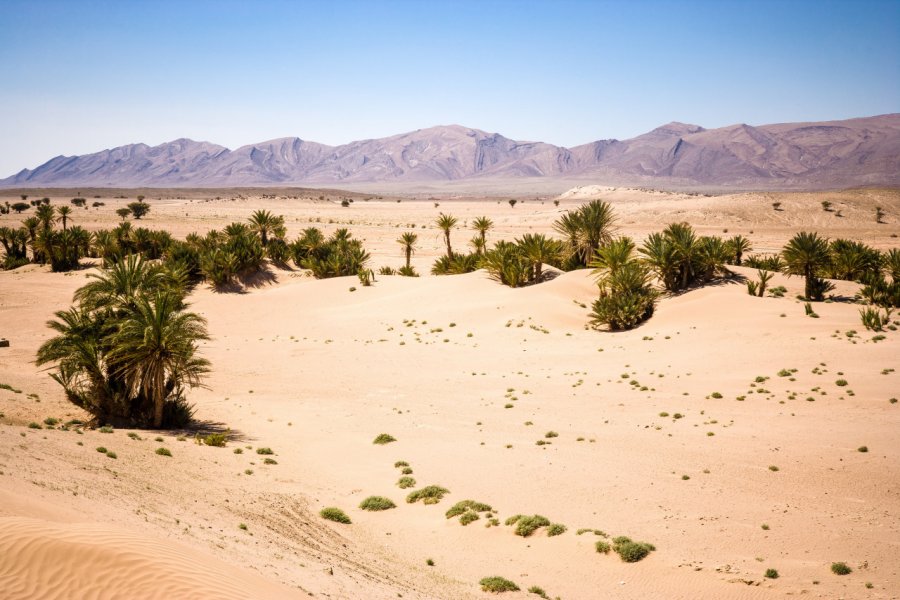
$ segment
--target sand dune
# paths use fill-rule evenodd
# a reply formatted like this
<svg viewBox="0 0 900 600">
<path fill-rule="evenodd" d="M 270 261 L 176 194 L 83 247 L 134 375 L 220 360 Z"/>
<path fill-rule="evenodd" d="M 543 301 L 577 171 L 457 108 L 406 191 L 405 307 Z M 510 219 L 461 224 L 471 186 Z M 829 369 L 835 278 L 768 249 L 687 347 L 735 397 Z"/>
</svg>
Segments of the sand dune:
<svg viewBox="0 0 900 600">
<path fill-rule="evenodd" d="M 244 600 L 252 598 L 280 598 L 301 597 L 300 593 L 279 586 L 256 575 L 242 571 L 188 547 L 101 525 L 72 523 L 62 524 L 16 517 L 0 517 L 0 579 L 3 583 L 3 597 L 12 600 L 26 600 L 76 598 L 92 599 L 115 598 L 207 598 Z"/>
<path fill-rule="evenodd" d="M 897 332 L 877 340 L 859 324 L 858 306 L 844 301 L 816 304 L 817 319 L 809 318 L 797 298 L 803 280 L 777 275 L 770 285 L 785 285 L 785 298 L 750 298 L 739 277 L 756 277 L 753 269 L 733 268 L 736 278 L 661 300 L 654 317 L 636 330 L 613 334 L 586 329 L 589 305 L 597 293 L 589 272 L 570 272 L 530 288 L 508 289 L 481 272 L 458 276 L 409 278 L 377 276 L 373 287 L 362 287 L 356 277 L 316 281 L 299 271 L 273 269 L 271 279 L 233 294 L 198 288 L 188 300 L 208 320 L 212 338 L 202 349 L 214 366 L 208 388 L 192 393 L 200 419 L 232 430 L 226 449 L 197 445 L 177 432 L 113 432 L 30 429 L 27 423 L 83 417 L 32 362 L 35 350 L 51 333 L 43 324 L 84 283 L 85 270 L 62 276 L 31 266 L 0 274 L 0 333 L 13 343 L 0 351 L 0 381 L 22 392 L 0 390 L 0 579 L 11 597 L 211 597 L 290 597 L 291 592 L 329 598 L 486 598 L 477 581 L 495 574 L 567 599 L 763 599 L 805 595 L 823 598 L 893 598 L 900 587 L 900 568 L 895 558 L 900 529 L 896 474 L 900 468 L 900 405 L 888 402 L 896 393 Z M 483 211 L 498 223 L 494 239 L 514 237 L 527 230 L 548 231 L 559 207 L 529 201 L 523 206 L 471 201 L 355 203 L 352 208 L 276 199 L 269 209 L 285 209 L 292 235 L 317 217 L 360 233 L 374 250 L 376 266 L 401 262 L 394 240 L 408 223 L 426 224 L 442 209 L 468 220 Z M 779 247 L 788 231 L 821 217 L 813 198 L 785 196 L 785 213 L 772 215 L 766 196 L 674 197 L 619 189 L 612 193 L 626 232 L 637 236 L 669 220 L 686 218 L 705 230 L 747 234 L 758 247 Z M 466 527 L 443 513 L 463 498 L 490 503 L 499 518 L 538 513 L 569 528 L 560 536 L 517 537 L 509 526 L 486 527 L 486 516 Z M 148 225 L 207 229 L 228 218 L 243 218 L 253 203 L 158 201 Z M 891 248 L 896 224 L 875 227 L 866 220 L 877 191 L 844 193 L 847 218 L 819 222 L 823 233 L 851 235 Z M 582 527 L 650 542 L 658 549 L 638 564 L 594 551 L 598 536 Z M 451 492 L 438 505 L 406 504 L 395 461 L 408 461 L 418 485 L 441 484 Z M 437 230 L 419 228 L 423 246 L 413 261 L 423 272 L 442 245 Z M 398 508 L 372 514 L 357 507 L 370 494 L 390 497 Z M 352 517 L 351 526 L 326 522 L 316 514 L 324 506 L 340 506 Z M 844 578 L 829 572 L 833 561 L 847 561 L 855 570 Z M 851 297 L 857 284 L 838 282 L 837 295 Z M 398 438 L 384 447 L 371 444 L 380 432 Z M 258 447 L 270 447 L 277 464 L 264 464 Z M 114 461 L 94 449 L 101 445 L 118 452 Z M 171 459 L 153 453 L 161 445 L 173 450 Z M 779 570 L 778 580 L 763 578 L 767 567 Z M 525 592 L 502 597 L 534 598 Z"/>
</svg>

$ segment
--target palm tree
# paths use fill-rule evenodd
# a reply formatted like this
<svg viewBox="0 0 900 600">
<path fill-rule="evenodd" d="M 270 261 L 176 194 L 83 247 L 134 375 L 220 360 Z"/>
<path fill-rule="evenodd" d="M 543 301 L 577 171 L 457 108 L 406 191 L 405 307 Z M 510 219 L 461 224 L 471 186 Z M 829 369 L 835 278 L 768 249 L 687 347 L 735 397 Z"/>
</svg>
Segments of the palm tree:
<svg viewBox="0 0 900 600">
<path fill-rule="evenodd" d="M 741 266 L 743 254 L 750 252 L 752 249 L 751 241 L 740 234 L 729 239 L 728 242 L 729 248 L 734 260 L 734 264 L 737 266 Z"/>
<path fill-rule="evenodd" d="M 258 210 L 252 214 L 249 220 L 253 231 L 259 234 L 262 246 L 265 248 L 268 244 L 268 238 L 271 233 L 277 237 L 283 237 L 284 233 L 284 218 L 281 216 L 275 216 L 268 211 L 262 210 Z"/>
<path fill-rule="evenodd" d="M 586 267 L 592 259 L 597 249 L 602 245 L 611 241 L 616 230 L 615 223 L 616 219 L 612 207 L 609 203 L 599 200 L 594 200 L 576 210 L 565 213 L 554 223 L 554 229 L 566 238 L 570 251 L 576 258 L 579 266 Z"/>
<path fill-rule="evenodd" d="M 635 246 L 633 241 L 627 237 L 619 237 L 602 246 L 595 252 L 594 257 L 589 266 L 594 269 L 593 274 L 601 288 L 601 293 L 605 292 L 605 287 L 602 283 L 607 279 L 615 276 L 616 272 L 626 264 L 632 261 L 632 257 Z"/>
<path fill-rule="evenodd" d="M 830 264 L 829 246 L 827 238 L 819 237 L 817 233 L 799 232 L 783 248 L 782 253 L 785 263 L 784 272 L 789 275 L 802 275 L 805 279 L 805 298 L 810 299 L 818 299 L 817 286 L 818 273 Z"/>
<path fill-rule="evenodd" d="M 74 297 L 81 305 L 91 310 L 110 308 L 121 310 L 132 308 L 140 295 L 158 291 L 161 286 L 159 268 L 149 261 L 145 261 L 140 254 L 129 254 L 98 273 L 92 273 L 87 276 L 91 281 L 76 291 Z"/>
<path fill-rule="evenodd" d="M 523 257 L 530 263 L 532 272 L 528 279 L 534 281 L 540 281 L 542 274 L 542 268 L 544 263 L 553 263 L 557 261 L 562 251 L 560 243 L 542 234 L 529 234 L 524 234 L 521 239 L 516 239 L 516 244 L 520 247 Z"/>
<path fill-rule="evenodd" d="M 142 395 L 153 403 L 153 426 L 157 428 L 162 426 L 165 403 L 170 396 L 179 396 L 185 384 L 191 387 L 201 385 L 202 378 L 209 370 L 210 362 L 197 356 L 197 341 L 209 339 L 204 319 L 197 314 L 184 311 L 180 298 L 161 291 L 151 297 L 139 297 L 118 330 L 113 336 L 109 361 L 114 367 L 114 372 L 123 377 L 132 397 Z"/>
<path fill-rule="evenodd" d="M 36 209 L 35 214 L 39 221 L 44 231 L 50 230 L 52 228 L 52 224 L 55 219 L 55 207 L 51 206 L 48 204 L 41 204 Z"/>
<path fill-rule="evenodd" d="M 678 288 L 679 261 L 673 244 L 666 236 L 658 232 L 649 235 L 639 250 L 644 257 L 642 261 L 654 271 L 666 290 L 673 291 Z"/>
<path fill-rule="evenodd" d="M 411 256 L 415 250 L 415 246 L 418 238 L 417 234 L 411 231 L 403 233 L 397 241 L 402 247 L 405 255 L 405 265 L 408 270 L 410 267 Z"/>
<path fill-rule="evenodd" d="M 679 271 L 681 278 L 680 289 L 686 289 L 695 276 L 694 268 L 700 248 L 700 243 L 691 226 L 686 223 L 672 223 L 662 232 L 671 242 L 676 254 L 679 265 Z"/>
<path fill-rule="evenodd" d="M 447 258 L 453 257 L 450 238 L 450 231 L 458 222 L 457 218 L 450 215 L 445 215 L 444 213 L 440 213 L 439 217 L 435 222 L 438 227 L 444 232 L 445 241 L 447 248 Z"/>
<path fill-rule="evenodd" d="M 473 229 L 477 231 L 480 236 L 481 242 L 480 246 L 481 250 L 477 252 L 480 254 L 487 245 L 486 242 L 486 232 L 494 227 L 493 221 L 485 216 L 475 218 L 472 224 Z"/>
<path fill-rule="evenodd" d="M 67 223 L 72 213 L 71 208 L 64 205 L 57 208 L 58 215 L 57 220 L 62 222 L 64 232 L 67 228 Z"/>
</svg>

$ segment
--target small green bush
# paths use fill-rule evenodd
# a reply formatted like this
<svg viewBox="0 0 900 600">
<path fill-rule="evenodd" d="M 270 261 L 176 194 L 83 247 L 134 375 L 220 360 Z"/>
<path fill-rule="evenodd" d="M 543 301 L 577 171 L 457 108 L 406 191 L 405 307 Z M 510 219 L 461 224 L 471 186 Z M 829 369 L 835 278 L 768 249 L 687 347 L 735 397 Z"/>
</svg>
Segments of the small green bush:
<svg viewBox="0 0 900 600">
<path fill-rule="evenodd" d="M 158 455 L 170 457 L 172 456 L 172 454 L 170 450 L 164 447 L 160 447 L 154 452 Z"/>
<path fill-rule="evenodd" d="M 227 440 L 227 433 L 212 433 L 202 438 L 203 443 L 208 446 L 219 447 L 225 447 Z"/>
<path fill-rule="evenodd" d="M 398 487 L 405 489 L 413 487 L 416 485 L 416 480 L 412 477 L 405 476 L 400 478 L 397 483 Z"/>
<path fill-rule="evenodd" d="M 483 591 L 497 593 L 513 591 L 518 591 L 521 589 L 514 582 L 499 576 L 493 576 L 481 579 L 479 583 Z"/>
<path fill-rule="evenodd" d="M 106 454 L 107 457 L 113 459 L 117 459 L 117 455 L 115 452 L 111 451 L 107 451 Z"/>
<path fill-rule="evenodd" d="M 106 454 L 108 452 L 107 448 L 106 448 L 102 446 L 96 448 L 96 451 L 100 453 Z"/>
<path fill-rule="evenodd" d="M 847 386 L 848 384 L 848 382 L 844 379 L 838 379 L 835 383 L 837 386 L 842 387 Z"/>
<path fill-rule="evenodd" d="M 767 578 L 772 579 L 776 579 L 780 576 L 777 570 L 772 568 L 768 568 L 770 569 L 767 569 L 764 575 Z"/>
<path fill-rule="evenodd" d="M 404 461 L 398 461 L 394 463 L 394 468 L 408 467 L 410 466 L 408 462 Z"/>
<path fill-rule="evenodd" d="M 259 455 L 273 455 L 274 453 L 271 448 L 265 447 L 261 447 L 256 449 L 256 453 Z"/>
<path fill-rule="evenodd" d="M 477 512 L 472 511 L 468 511 L 461 515 L 459 519 L 461 525 L 465 526 L 472 522 L 481 519 Z"/>
<path fill-rule="evenodd" d="M 320 512 L 320 516 L 325 519 L 344 524 L 351 524 L 351 520 L 349 516 L 340 509 L 335 507 L 325 507 Z"/>
<path fill-rule="evenodd" d="M 633 542 L 630 538 L 623 536 L 613 539 L 613 549 L 620 557 L 623 562 L 638 562 L 647 556 L 650 552 L 655 550 L 655 546 L 651 544 L 643 542 Z"/>
<path fill-rule="evenodd" d="M 448 489 L 435 485 L 430 485 L 410 493 L 406 499 L 407 503 L 415 503 L 420 500 L 422 500 L 424 504 L 435 504 L 439 502 L 445 494 L 449 493 Z"/>
<path fill-rule="evenodd" d="M 868 451 L 868 450 L 867 446 L 860 446 L 857 450 L 862 453 L 867 453 Z"/>
<path fill-rule="evenodd" d="M 596 551 L 599 553 L 608 554 L 611 549 L 610 544 L 602 540 L 598 540 L 595 544 Z"/>
<path fill-rule="evenodd" d="M 530 537 L 535 531 L 541 527 L 548 527 L 551 523 L 547 518 L 536 514 L 534 515 L 515 515 L 509 518 L 505 522 L 507 526 L 516 525 L 515 534 L 524 537 Z"/>
<path fill-rule="evenodd" d="M 43 428 L 39 423 L 35 422 L 31 422 L 28 424 L 28 428 L 35 429 L 43 429 Z"/>
<path fill-rule="evenodd" d="M 547 533 L 548 537 L 552 537 L 560 535 L 567 531 L 567 527 L 565 525 L 558 523 L 553 523 L 548 526 Z"/>
<path fill-rule="evenodd" d="M 492 511 L 492 506 L 472 500 L 463 500 L 452 506 L 445 514 L 446 518 L 449 519 L 464 514 L 466 511 L 471 510 L 477 512 L 487 512 Z"/>
<path fill-rule="evenodd" d="M 396 504 L 391 500 L 387 498 L 379 496 L 370 496 L 360 503 L 359 508 L 369 511 L 381 511 L 391 509 L 396 507 Z"/>
<path fill-rule="evenodd" d="M 846 575 L 852 573 L 852 568 L 843 562 L 836 562 L 831 564 L 831 570 L 834 574 L 839 575 Z"/>
<path fill-rule="evenodd" d="M 276 460 L 268 457 L 264 459 L 264 464 L 269 465 L 276 465 L 278 464 Z"/>
<path fill-rule="evenodd" d="M 379 435 L 373 440 L 373 444 L 384 445 L 396 441 L 396 438 L 388 434 L 383 433 Z"/>
</svg>

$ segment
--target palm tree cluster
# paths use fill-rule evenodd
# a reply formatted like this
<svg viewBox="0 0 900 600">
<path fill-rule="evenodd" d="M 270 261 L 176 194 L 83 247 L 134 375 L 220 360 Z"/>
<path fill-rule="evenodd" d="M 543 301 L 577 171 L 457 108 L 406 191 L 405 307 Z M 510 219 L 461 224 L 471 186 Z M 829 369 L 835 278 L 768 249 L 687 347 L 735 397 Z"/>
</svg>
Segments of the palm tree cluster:
<svg viewBox="0 0 900 600">
<path fill-rule="evenodd" d="M 606 325 L 613 331 L 631 329 L 652 316 L 658 294 L 652 286 L 650 273 L 645 263 L 634 256 L 634 242 L 628 237 L 619 237 L 598 248 L 591 263 L 599 289 L 599 298 L 592 304 L 591 321 L 592 326 Z"/>
<path fill-rule="evenodd" d="M 865 284 L 860 294 L 871 303 L 883 306 L 900 306 L 900 250 L 894 249 L 883 253 L 862 243 L 844 239 L 830 241 L 814 232 L 799 232 L 786 244 L 781 253 L 783 264 L 781 270 L 788 275 L 799 275 L 805 278 L 805 298 L 812 301 L 821 300 L 835 286 L 826 279 L 838 279 L 859 282 Z M 890 275 L 891 281 L 887 281 L 886 275 Z"/>
<path fill-rule="evenodd" d="M 184 301 L 188 287 L 184 272 L 165 264 L 146 260 L 139 254 L 131 254 L 115 262 L 98 273 L 89 275 L 91 281 L 75 293 L 75 305 L 64 311 L 58 311 L 48 325 L 57 334 L 38 349 L 37 365 L 51 365 L 55 368 L 51 375 L 63 388 L 69 401 L 90 413 L 98 423 L 159 428 L 165 426 L 180 427 L 189 423 L 193 412 L 184 395 L 186 387 L 197 387 L 209 369 L 209 362 L 198 356 L 198 342 L 208 338 L 204 319 L 188 311 Z"/>
<path fill-rule="evenodd" d="M 588 267 L 593 259 L 598 248 L 612 240 L 616 232 L 616 219 L 612 207 L 609 203 L 599 200 L 594 200 L 572 211 L 566 211 L 554 224 L 554 229 L 563 237 L 565 245 L 566 259 L 563 265 L 564 270 L 569 270 Z"/>
<path fill-rule="evenodd" d="M 500 241 L 496 243 L 492 249 L 485 252 L 479 265 L 486 269 L 494 279 L 511 287 L 518 287 L 543 280 L 543 264 L 550 264 L 558 267 L 566 250 L 563 243 L 543 235 L 527 233 L 513 242 Z"/>
<path fill-rule="evenodd" d="M 661 232 L 653 233 L 648 236 L 639 250 L 644 262 L 669 292 L 683 290 L 694 284 L 707 282 L 718 274 L 725 272 L 724 265 L 735 260 L 737 253 L 733 246 L 718 236 L 698 236 L 688 223 L 673 223 Z"/>
<path fill-rule="evenodd" d="M 91 234 L 79 226 L 70 226 L 69 222 L 72 218 L 71 208 L 67 206 L 55 207 L 45 200 L 34 201 L 36 208 L 34 216 L 24 220 L 20 228 L 0 227 L 0 240 L 5 254 L 0 268 L 13 269 L 28 263 L 49 264 L 54 272 L 68 271 L 78 267 L 80 259 L 90 254 Z M 62 229 L 54 228 L 57 223 L 62 224 Z M 29 247 L 31 251 L 31 259 L 28 255 Z"/>
<path fill-rule="evenodd" d="M 298 238 L 289 245 L 290 253 L 296 265 L 311 270 L 315 278 L 325 278 L 354 275 L 364 271 L 371 255 L 365 250 L 361 241 L 353 238 L 351 233 L 345 227 L 337 230 L 327 239 L 318 228 L 311 227 L 304 230 Z"/>
<path fill-rule="evenodd" d="M 431 273 L 435 275 L 461 274 L 471 272 L 480 268 L 486 245 L 486 234 L 493 226 L 493 222 L 488 217 L 479 217 L 473 221 L 473 229 L 477 232 L 470 242 L 475 251 L 471 253 L 461 253 L 453 251 L 451 243 L 451 232 L 458 223 L 458 218 L 441 213 L 434 223 L 442 230 L 447 251 L 433 263 Z"/>
</svg>

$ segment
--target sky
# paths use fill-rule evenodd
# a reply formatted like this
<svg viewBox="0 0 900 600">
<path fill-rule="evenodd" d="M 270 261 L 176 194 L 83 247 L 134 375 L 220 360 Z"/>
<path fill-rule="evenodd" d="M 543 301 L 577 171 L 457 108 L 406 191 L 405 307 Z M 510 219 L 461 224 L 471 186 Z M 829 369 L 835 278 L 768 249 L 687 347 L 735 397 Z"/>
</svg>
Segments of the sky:
<svg viewBox="0 0 900 600">
<path fill-rule="evenodd" d="M 568 147 L 606 138 L 627 139 L 674 120 L 711 128 L 729 125 L 831 120 L 900 112 L 900 1 L 711 0 L 707 1 L 429 0 L 400 1 L 136 0 L 0 0 L 0 178 L 34 167 L 55 156 L 82 154 L 136 142 L 154 145 L 183 137 L 234 147 L 289 135 L 331 145 L 396 134 L 437 125 L 460 124 L 522 140 L 539 140 Z"/>
</svg>

